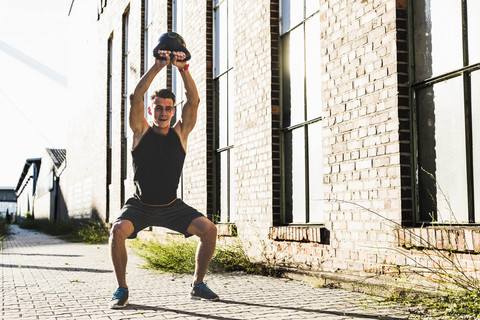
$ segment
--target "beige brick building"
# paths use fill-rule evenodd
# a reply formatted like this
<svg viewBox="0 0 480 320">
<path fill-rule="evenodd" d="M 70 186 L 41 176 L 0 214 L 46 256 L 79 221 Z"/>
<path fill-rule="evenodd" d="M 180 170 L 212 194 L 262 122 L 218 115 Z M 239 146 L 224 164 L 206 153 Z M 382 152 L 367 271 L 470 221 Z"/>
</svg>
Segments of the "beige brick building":
<svg viewBox="0 0 480 320">
<path fill-rule="evenodd" d="M 480 85 L 480 49 L 473 35 L 480 33 L 478 2 L 453 1 L 447 6 L 424 1 L 274 0 L 249 1 L 241 0 L 122 0 L 110 2 L 100 0 L 95 3 L 72 2 L 71 16 L 70 127 L 64 188 L 70 217 L 90 217 L 93 211 L 108 224 L 116 218 L 123 203 L 133 193 L 130 149 L 132 135 L 126 121 L 129 109 L 128 98 L 136 83 L 153 62 L 152 51 L 159 36 L 166 31 L 176 31 L 182 34 L 192 55 L 190 70 L 196 82 L 201 99 L 196 127 L 190 136 L 187 155 L 178 195 L 217 223 L 222 234 L 230 235 L 235 228 L 253 257 L 281 265 L 311 270 L 344 270 L 384 273 L 406 264 L 419 265 L 421 254 L 410 247 L 452 248 L 468 271 L 479 270 L 480 230 L 474 226 L 480 221 L 479 143 L 480 95 L 473 88 Z M 181 114 L 183 94 L 177 71 L 171 68 L 159 75 L 152 88 L 172 88 L 177 95 L 177 115 Z M 421 234 L 428 243 L 416 239 Z"/>
</svg>

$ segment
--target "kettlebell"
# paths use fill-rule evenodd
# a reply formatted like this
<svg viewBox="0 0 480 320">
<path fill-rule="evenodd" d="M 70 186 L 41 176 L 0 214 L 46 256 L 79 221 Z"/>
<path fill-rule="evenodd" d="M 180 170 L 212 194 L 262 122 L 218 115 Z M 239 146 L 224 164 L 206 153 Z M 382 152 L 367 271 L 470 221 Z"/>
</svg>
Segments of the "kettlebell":
<svg viewBox="0 0 480 320">
<path fill-rule="evenodd" d="M 158 50 L 174 51 L 178 52 L 179 51 L 184 52 L 186 56 L 184 60 L 178 60 L 181 61 L 188 61 L 191 57 L 191 53 L 187 50 L 185 42 L 182 36 L 175 32 L 166 32 L 160 36 L 157 46 L 153 50 L 153 54 L 156 59 L 162 60 L 158 53 Z M 170 54 L 171 59 L 173 59 L 175 55 Z"/>
</svg>

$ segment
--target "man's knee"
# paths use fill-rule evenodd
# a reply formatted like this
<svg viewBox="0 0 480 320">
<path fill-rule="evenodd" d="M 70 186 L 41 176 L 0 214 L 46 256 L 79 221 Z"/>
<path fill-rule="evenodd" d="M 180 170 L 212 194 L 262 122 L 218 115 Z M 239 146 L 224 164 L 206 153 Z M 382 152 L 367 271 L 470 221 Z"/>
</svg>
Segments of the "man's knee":
<svg viewBox="0 0 480 320">
<path fill-rule="evenodd" d="M 209 220 L 205 218 L 206 222 L 204 226 L 204 229 L 201 236 L 208 238 L 212 238 L 217 236 L 217 229 L 216 225 Z"/>
<path fill-rule="evenodd" d="M 123 220 L 121 221 L 117 221 L 112 227 L 110 231 L 110 236 L 111 240 L 115 241 L 120 240 L 126 240 L 130 235 L 133 231 L 133 226 L 131 222 L 127 220 Z"/>
<path fill-rule="evenodd" d="M 195 219 L 191 224 L 188 230 L 189 233 L 194 234 L 202 239 L 216 237 L 217 233 L 217 229 L 216 225 L 211 222 L 210 220 L 205 217 L 202 217 Z"/>
</svg>

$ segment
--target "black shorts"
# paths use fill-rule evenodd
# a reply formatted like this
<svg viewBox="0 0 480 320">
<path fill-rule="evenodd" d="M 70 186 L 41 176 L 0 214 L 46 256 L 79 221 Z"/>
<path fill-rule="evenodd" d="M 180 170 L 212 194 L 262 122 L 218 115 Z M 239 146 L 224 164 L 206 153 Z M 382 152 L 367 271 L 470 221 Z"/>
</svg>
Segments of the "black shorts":
<svg viewBox="0 0 480 320">
<path fill-rule="evenodd" d="M 164 227 L 178 232 L 184 234 L 186 238 L 193 235 L 187 233 L 187 229 L 193 220 L 199 217 L 205 217 L 200 212 L 184 203 L 180 198 L 167 205 L 157 206 L 147 205 L 134 198 L 129 198 L 121 210 L 120 215 L 115 222 L 126 220 L 132 222 L 134 229 L 133 233 L 127 238 L 132 239 L 137 237 L 137 233 L 146 228 L 146 227 L 155 226 Z"/>
</svg>

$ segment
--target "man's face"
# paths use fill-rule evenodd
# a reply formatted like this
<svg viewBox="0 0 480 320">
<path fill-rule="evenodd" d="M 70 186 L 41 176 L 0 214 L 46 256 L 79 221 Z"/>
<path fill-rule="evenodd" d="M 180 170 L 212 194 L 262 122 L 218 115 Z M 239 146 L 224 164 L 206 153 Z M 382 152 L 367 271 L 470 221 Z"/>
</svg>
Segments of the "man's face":
<svg viewBox="0 0 480 320">
<path fill-rule="evenodd" d="M 153 101 L 153 121 L 154 125 L 162 129 L 169 128 L 171 120 L 175 113 L 175 109 L 174 108 L 172 99 L 168 98 L 162 98 L 156 97 Z"/>
</svg>

